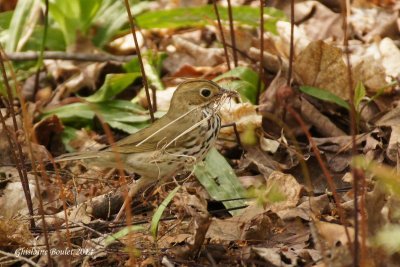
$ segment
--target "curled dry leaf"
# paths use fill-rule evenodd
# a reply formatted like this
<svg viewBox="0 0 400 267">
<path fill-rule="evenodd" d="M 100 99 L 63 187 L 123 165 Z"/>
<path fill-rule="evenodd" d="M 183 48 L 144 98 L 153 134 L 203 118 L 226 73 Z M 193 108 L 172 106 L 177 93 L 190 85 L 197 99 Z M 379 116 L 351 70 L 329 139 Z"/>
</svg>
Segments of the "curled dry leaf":
<svg viewBox="0 0 400 267">
<path fill-rule="evenodd" d="M 269 209 L 275 212 L 278 212 L 287 209 L 295 207 L 299 201 L 301 193 L 303 186 L 299 184 L 295 178 L 291 175 L 282 173 L 283 172 L 274 171 L 268 178 L 267 183 L 267 187 L 275 186 L 283 196 L 284 196 L 285 200 L 269 204 Z"/>
<path fill-rule="evenodd" d="M 251 33 L 251 29 L 248 28 L 244 26 L 235 26 L 234 28 L 235 38 L 236 48 L 240 51 L 244 51 L 242 52 L 248 51 L 252 45 L 253 41 L 253 39 L 255 39 Z M 222 28 L 226 44 L 228 44 L 228 47 L 232 47 L 231 37 L 231 33 L 229 27 L 225 27 L 223 26 Z M 222 39 L 219 31 L 217 31 L 217 36 L 218 40 L 222 43 Z M 232 49 L 228 49 L 228 52 L 229 50 L 231 55 L 232 53 Z"/>
<path fill-rule="evenodd" d="M 117 38 L 112 41 L 107 45 L 107 49 L 111 51 L 114 54 L 123 55 L 127 55 L 132 54 L 136 52 L 136 48 L 133 36 L 131 32 L 129 32 L 129 33 L 123 36 Z M 135 31 L 139 47 L 140 49 L 144 44 L 144 39 L 143 34 L 139 31 Z"/>
<path fill-rule="evenodd" d="M 191 56 L 195 60 L 194 65 L 199 66 L 214 66 L 218 64 L 223 63 L 224 60 L 223 55 L 223 49 L 217 48 L 205 48 L 198 45 L 178 36 L 174 36 L 172 40 L 177 50 L 177 51 L 184 52 Z"/>
<path fill-rule="evenodd" d="M 7 184 L 7 186 L 4 190 L 2 195 L 0 198 L 0 217 L 10 219 L 14 217 L 19 214 L 27 215 L 28 211 L 27 204 L 23 189 L 21 182 L 12 182 Z M 38 207 L 39 200 L 38 199 L 36 185 L 32 176 L 28 175 L 32 179 L 29 179 L 33 182 L 29 182 L 29 187 L 34 210 Z"/>
<path fill-rule="evenodd" d="M 249 103 L 235 103 L 232 101 L 223 106 L 220 111 L 222 122 L 223 125 L 235 123 L 238 131 L 242 138 L 243 134 L 250 129 L 254 130 L 261 127 L 262 116 L 257 114 L 255 106 Z M 233 127 L 226 127 L 221 130 L 221 136 L 230 137 L 235 135 Z"/>
<path fill-rule="evenodd" d="M 278 21 L 276 25 L 277 28 L 278 36 L 270 35 L 274 41 L 275 47 L 279 53 L 280 56 L 283 56 L 288 59 L 290 54 L 290 45 L 291 27 L 290 22 Z M 295 57 L 299 56 L 300 52 L 304 50 L 310 42 L 305 32 L 299 28 L 295 26 L 294 31 L 294 51 Z"/>
<path fill-rule="evenodd" d="M 347 247 L 348 241 L 345 231 L 345 227 L 341 225 L 337 224 L 319 221 L 315 221 L 311 226 L 313 239 L 317 245 L 317 249 L 323 252 L 328 258 L 330 266 L 349 266 L 353 262 L 351 254 Z M 353 240 L 354 234 L 354 228 L 350 227 L 347 227 L 352 243 L 354 244 Z"/>
<path fill-rule="evenodd" d="M 328 38 L 341 39 L 343 36 L 342 21 L 342 17 L 340 13 L 336 13 L 331 10 L 321 3 L 317 1 L 308 1 L 304 2 L 295 4 L 296 14 L 303 13 L 303 17 L 297 19 L 297 21 L 306 20 L 300 24 L 300 28 L 304 30 L 308 37 L 313 40 L 324 40 Z"/>
</svg>

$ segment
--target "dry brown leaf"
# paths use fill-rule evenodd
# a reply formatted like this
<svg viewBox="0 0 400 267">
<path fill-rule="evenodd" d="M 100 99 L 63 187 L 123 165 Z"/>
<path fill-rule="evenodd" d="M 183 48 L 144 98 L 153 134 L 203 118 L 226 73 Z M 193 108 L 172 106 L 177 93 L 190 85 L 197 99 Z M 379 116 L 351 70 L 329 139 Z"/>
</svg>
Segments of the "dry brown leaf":
<svg viewBox="0 0 400 267">
<path fill-rule="evenodd" d="M 21 182 L 10 182 L 4 190 L 2 195 L 0 198 L 0 216 L 7 219 L 11 219 L 19 214 L 27 215 L 28 213 L 27 202 L 25 197 L 23 188 Z M 39 200 L 38 200 L 36 184 L 33 179 L 32 175 L 28 174 L 28 177 L 32 182 L 29 183 L 29 187 L 34 210 L 38 207 Z"/>
<path fill-rule="evenodd" d="M 177 201 L 174 202 L 185 210 L 193 219 L 194 223 L 193 228 L 193 235 L 188 238 L 187 239 L 184 246 L 176 247 L 172 249 L 177 256 L 185 258 L 195 258 L 198 254 L 203 244 L 211 222 L 211 218 L 208 212 L 207 207 L 207 201 L 195 192 L 189 192 L 189 190 L 185 190 L 185 191 L 176 195 Z"/>
<path fill-rule="evenodd" d="M 238 132 L 241 136 L 250 128 L 254 130 L 260 128 L 261 124 L 262 116 L 257 114 L 256 107 L 249 103 L 234 103 L 232 100 L 231 102 L 224 104 L 220 111 L 223 126 L 225 124 L 237 123 L 236 125 Z M 235 135 L 233 127 L 226 127 L 221 130 L 221 136 L 230 137 Z"/>
<path fill-rule="evenodd" d="M 14 220 L 9 220 L 2 218 L 0 221 L 0 249 L 7 251 L 10 249 L 14 250 L 15 248 L 27 246 L 28 247 L 34 239 L 29 229 L 29 226 L 26 221 L 22 221 L 13 219 Z"/>
<path fill-rule="evenodd" d="M 131 31 L 127 34 L 117 38 L 112 41 L 107 45 L 107 49 L 111 51 L 113 54 L 122 55 L 129 55 L 135 53 L 136 53 L 136 46 Z M 140 48 L 142 48 L 144 44 L 144 37 L 141 31 L 136 31 L 136 35 L 139 47 Z"/>
<path fill-rule="evenodd" d="M 303 186 L 299 184 L 295 178 L 291 175 L 282 173 L 282 172 L 275 171 L 267 178 L 267 187 L 274 186 L 278 189 L 281 194 L 285 197 L 285 200 L 280 202 L 270 203 L 267 207 L 274 212 L 278 212 L 287 209 L 295 207 L 299 201 L 303 187 Z"/>
<path fill-rule="evenodd" d="M 186 53 L 194 59 L 194 65 L 199 66 L 214 66 L 224 62 L 223 49 L 217 48 L 206 48 L 202 47 L 183 38 L 182 37 L 174 36 L 172 39 L 177 51 Z"/>
<path fill-rule="evenodd" d="M 334 12 L 321 3 L 317 1 L 307 1 L 305 2 L 295 4 L 296 14 L 298 14 L 297 10 L 298 11 L 303 13 L 303 18 L 298 18 L 298 20 L 306 19 L 305 22 L 301 23 L 300 26 L 311 40 L 324 40 L 328 38 L 332 38 L 335 40 L 339 39 L 339 40 L 343 37 L 342 22 L 342 14 Z"/>
<path fill-rule="evenodd" d="M 301 85 L 313 86 L 322 89 L 326 90 L 346 100 L 349 100 L 348 72 L 347 67 L 343 59 L 341 50 L 322 41 L 316 41 L 309 44 L 299 55 L 295 62 L 294 67 L 295 73 Z"/>
<path fill-rule="evenodd" d="M 399 157 L 400 137 L 400 125 L 394 125 L 392 126 L 391 127 L 391 132 L 388 146 L 386 150 L 386 154 L 388 158 L 394 162 L 397 162 L 398 164 Z"/>
</svg>

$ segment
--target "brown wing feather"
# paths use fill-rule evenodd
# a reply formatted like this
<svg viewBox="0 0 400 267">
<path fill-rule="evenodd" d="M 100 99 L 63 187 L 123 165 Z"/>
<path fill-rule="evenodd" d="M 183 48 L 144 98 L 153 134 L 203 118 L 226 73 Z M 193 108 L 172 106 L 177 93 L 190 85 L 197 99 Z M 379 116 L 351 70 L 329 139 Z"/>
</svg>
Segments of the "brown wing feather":
<svg viewBox="0 0 400 267">
<path fill-rule="evenodd" d="M 125 138 L 117 142 L 116 143 L 114 148 L 107 148 L 108 151 L 115 151 L 123 154 L 134 153 L 146 152 L 150 151 L 154 151 L 162 148 L 162 146 L 170 142 L 180 134 L 186 129 L 190 127 L 192 123 L 185 119 L 182 119 L 177 122 L 171 123 L 172 119 L 166 115 L 148 127 L 141 130 L 136 133 Z M 175 141 L 178 146 L 182 140 L 181 138 Z M 154 135 L 142 143 L 141 142 L 151 135 Z M 155 132 L 160 129 L 162 130 L 155 134 Z M 172 123 L 169 125 L 167 124 Z"/>
</svg>

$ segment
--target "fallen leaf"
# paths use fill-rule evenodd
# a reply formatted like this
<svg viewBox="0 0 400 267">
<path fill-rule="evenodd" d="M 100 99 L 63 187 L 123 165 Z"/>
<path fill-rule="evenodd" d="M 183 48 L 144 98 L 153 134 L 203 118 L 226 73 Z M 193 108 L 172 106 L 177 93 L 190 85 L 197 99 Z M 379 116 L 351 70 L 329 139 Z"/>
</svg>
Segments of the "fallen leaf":
<svg viewBox="0 0 400 267">
<path fill-rule="evenodd" d="M 343 59 L 341 50 L 337 48 L 327 44 L 322 41 L 314 41 L 307 46 L 299 55 L 295 60 L 294 69 L 301 85 L 306 85 L 324 89 L 348 101 L 349 97 L 348 73 L 347 67 Z"/>
</svg>

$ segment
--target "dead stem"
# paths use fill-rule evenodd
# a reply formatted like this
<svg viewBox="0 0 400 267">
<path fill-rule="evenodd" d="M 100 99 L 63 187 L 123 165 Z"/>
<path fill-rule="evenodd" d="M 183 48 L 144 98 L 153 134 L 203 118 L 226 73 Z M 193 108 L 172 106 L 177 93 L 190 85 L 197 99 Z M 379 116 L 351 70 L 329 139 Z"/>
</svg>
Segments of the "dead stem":
<svg viewBox="0 0 400 267">
<path fill-rule="evenodd" d="M 132 35 L 134 40 L 136 51 L 138 58 L 142 76 L 142 78 L 146 94 L 146 97 L 148 104 L 149 111 L 151 119 L 151 123 L 155 121 L 154 115 L 154 111 L 150 96 L 149 87 L 147 77 L 146 75 L 143 61 L 140 48 L 138 42 L 136 34 L 136 29 L 131 12 L 129 2 L 128 0 L 124 0 L 126 9 L 128 16 Z"/>
</svg>

